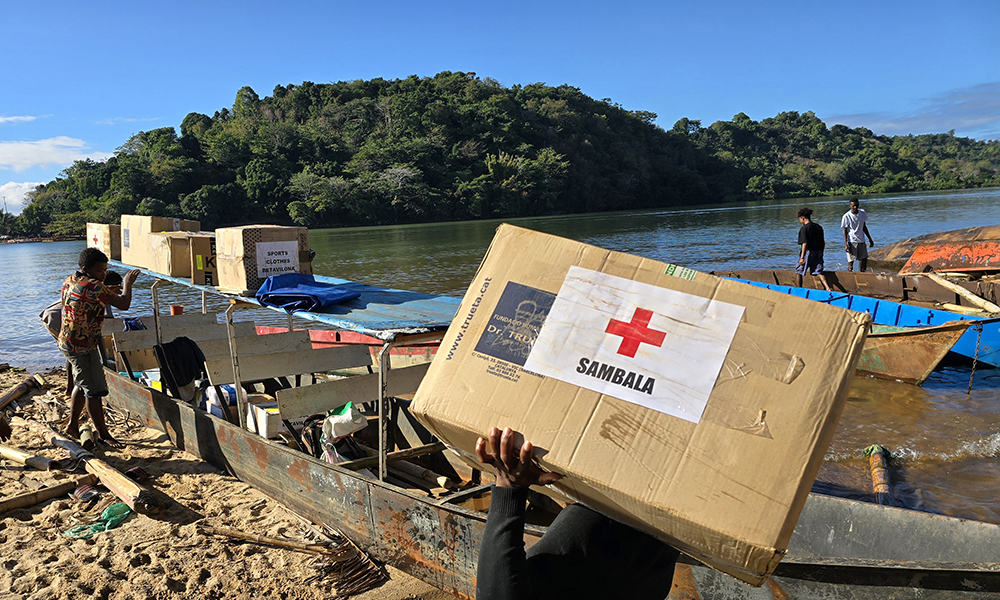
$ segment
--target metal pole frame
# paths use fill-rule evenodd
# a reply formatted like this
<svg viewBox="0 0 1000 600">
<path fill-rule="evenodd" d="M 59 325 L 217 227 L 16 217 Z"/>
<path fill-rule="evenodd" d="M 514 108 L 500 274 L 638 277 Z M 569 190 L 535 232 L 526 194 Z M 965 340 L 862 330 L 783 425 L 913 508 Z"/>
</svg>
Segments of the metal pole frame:
<svg viewBox="0 0 1000 600">
<path fill-rule="evenodd" d="M 433 341 L 441 340 L 445 334 L 446 330 L 406 335 L 399 335 L 384 344 L 378 354 L 378 384 L 379 388 L 378 409 L 379 426 L 378 453 L 379 458 L 378 479 L 384 481 L 388 473 L 388 453 L 394 450 L 387 447 L 389 437 L 388 433 L 390 406 L 391 399 L 387 394 L 387 381 L 388 371 L 391 370 L 390 353 L 393 348 L 404 345 L 417 344 Z"/>
</svg>

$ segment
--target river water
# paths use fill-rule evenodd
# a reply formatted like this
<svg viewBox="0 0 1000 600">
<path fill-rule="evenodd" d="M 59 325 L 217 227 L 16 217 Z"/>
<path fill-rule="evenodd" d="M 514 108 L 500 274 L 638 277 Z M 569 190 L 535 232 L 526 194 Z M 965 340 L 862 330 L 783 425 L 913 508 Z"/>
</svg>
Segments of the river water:
<svg viewBox="0 0 1000 600">
<path fill-rule="evenodd" d="M 972 373 L 969 365 L 956 362 L 936 371 L 922 388 L 861 377 L 854 378 L 849 401 L 818 478 L 817 489 L 847 497 L 870 499 L 871 485 L 862 449 L 878 442 L 897 455 L 893 471 L 895 496 L 903 506 L 1000 524 L 1000 369 L 977 369 L 971 394 L 966 393 Z M 804 205 L 814 209 L 814 220 L 825 228 L 828 242 L 827 269 L 844 270 L 839 223 L 848 199 L 830 197 L 663 210 L 512 219 L 507 222 L 615 250 L 702 270 L 792 268 L 797 260 L 797 210 Z M 310 244 L 316 251 L 315 273 L 387 287 L 460 297 L 471 280 L 500 221 L 465 222 L 310 231 Z M 0 316 L 0 361 L 38 371 L 61 363 L 61 356 L 36 315 L 58 297 L 61 282 L 73 269 L 84 242 L 0 244 L 0 296 L 8 299 Z M 1000 223 L 1000 189 L 875 196 L 862 199 L 862 207 L 869 211 L 869 227 L 877 246 L 936 231 Z M 161 297 L 178 298 L 191 309 L 200 310 L 200 294 L 172 284 L 161 287 Z M 130 315 L 151 314 L 150 279 L 142 276 Z M 272 311 L 239 311 L 238 318 L 282 326 L 286 320 Z M 209 310 L 224 311 L 225 302 L 209 297 Z"/>
</svg>

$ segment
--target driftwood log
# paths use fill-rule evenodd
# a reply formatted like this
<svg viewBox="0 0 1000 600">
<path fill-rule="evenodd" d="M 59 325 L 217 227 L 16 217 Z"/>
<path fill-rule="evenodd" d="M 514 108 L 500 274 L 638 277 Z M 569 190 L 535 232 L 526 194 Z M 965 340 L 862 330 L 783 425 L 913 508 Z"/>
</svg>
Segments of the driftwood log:
<svg viewBox="0 0 1000 600">
<path fill-rule="evenodd" d="M 37 491 L 5 499 L 0 502 L 0 514 L 19 508 L 24 508 L 36 505 L 47 500 L 70 493 L 82 485 L 96 483 L 98 479 L 95 475 L 88 475 L 54 486 L 41 489 Z"/>
<path fill-rule="evenodd" d="M 869 458 L 869 464 L 873 486 L 873 492 L 877 504 L 887 506 L 893 506 L 893 498 L 887 461 L 889 453 L 885 448 L 877 444 L 867 447 L 865 451 Z"/>
<path fill-rule="evenodd" d="M 34 374 L 24 380 L 16 386 L 3 394 L 0 398 L 0 411 L 12 402 L 22 397 L 36 387 L 40 388 L 45 385 L 45 379 L 39 374 Z"/>
<path fill-rule="evenodd" d="M 129 478 L 86 450 L 74 441 L 35 421 L 24 421 L 31 430 L 39 434 L 50 444 L 68 450 L 72 457 L 82 459 L 88 472 L 98 477 L 101 483 L 137 513 L 142 514 L 155 514 L 161 509 L 161 505 L 150 490 Z"/>
<path fill-rule="evenodd" d="M 57 466 L 57 462 L 46 457 L 33 455 L 29 453 L 13 447 L 0 444 L 0 457 L 7 459 L 32 468 L 45 471 L 54 470 Z"/>
</svg>

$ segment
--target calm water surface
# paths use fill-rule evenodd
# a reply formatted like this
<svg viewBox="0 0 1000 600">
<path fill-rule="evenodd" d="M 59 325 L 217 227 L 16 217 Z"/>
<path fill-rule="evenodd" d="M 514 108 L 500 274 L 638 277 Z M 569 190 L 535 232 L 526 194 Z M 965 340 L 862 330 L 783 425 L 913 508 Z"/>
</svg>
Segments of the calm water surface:
<svg viewBox="0 0 1000 600">
<path fill-rule="evenodd" d="M 856 377 L 835 439 L 821 469 L 817 490 L 869 500 L 871 485 L 862 449 L 878 442 L 898 455 L 893 476 L 897 501 L 904 506 L 961 517 L 1000 523 L 1000 369 L 978 369 L 971 394 L 965 394 L 972 373 L 969 365 L 957 363 L 936 371 L 923 387 Z M 604 247 L 699 269 L 792 268 L 796 260 L 797 209 L 806 204 L 815 210 L 814 219 L 825 228 L 828 242 L 827 267 L 844 269 L 839 222 L 847 207 L 847 198 L 823 198 L 669 210 L 594 214 L 507 220 L 514 224 Z M 317 251 L 315 272 L 376 285 L 460 297 L 471 280 L 501 220 L 310 231 L 311 246 Z M 61 281 L 73 270 L 83 242 L 0 245 L 0 294 L 9 300 L 0 315 L 0 361 L 36 370 L 60 364 L 61 356 L 36 315 L 58 297 Z M 881 196 L 862 199 L 862 207 L 869 211 L 869 226 L 877 246 L 936 231 L 1000 223 L 1000 189 Z M 177 297 L 192 310 L 200 310 L 201 295 L 172 284 L 161 287 L 161 298 Z M 150 314 L 149 279 L 141 276 L 131 315 Z M 238 312 L 239 319 L 283 326 L 285 319 L 272 311 L 250 310 Z M 209 297 L 209 310 L 224 311 L 225 302 Z"/>
</svg>

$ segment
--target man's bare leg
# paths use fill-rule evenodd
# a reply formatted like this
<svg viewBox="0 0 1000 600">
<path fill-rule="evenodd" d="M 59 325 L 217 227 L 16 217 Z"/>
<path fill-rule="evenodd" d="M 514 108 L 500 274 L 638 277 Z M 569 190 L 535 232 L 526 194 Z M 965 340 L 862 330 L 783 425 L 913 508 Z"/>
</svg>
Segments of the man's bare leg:
<svg viewBox="0 0 1000 600">
<path fill-rule="evenodd" d="M 86 397 L 86 407 L 101 442 L 112 448 L 122 448 L 124 445 L 113 437 L 108 430 L 105 420 L 103 401 L 102 397 Z"/>
<path fill-rule="evenodd" d="M 71 394 L 70 403 L 70 420 L 66 428 L 65 432 L 70 438 L 78 439 L 80 434 L 79 428 L 80 418 L 84 409 L 86 400 L 83 390 L 79 387 L 74 387 Z"/>
<path fill-rule="evenodd" d="M 829 285 L 825 276 L 822 272 L 818 276 L 821 281 L 823 284 L 826 291 L 833 291 L 830 285 Z"/>
</svg>

